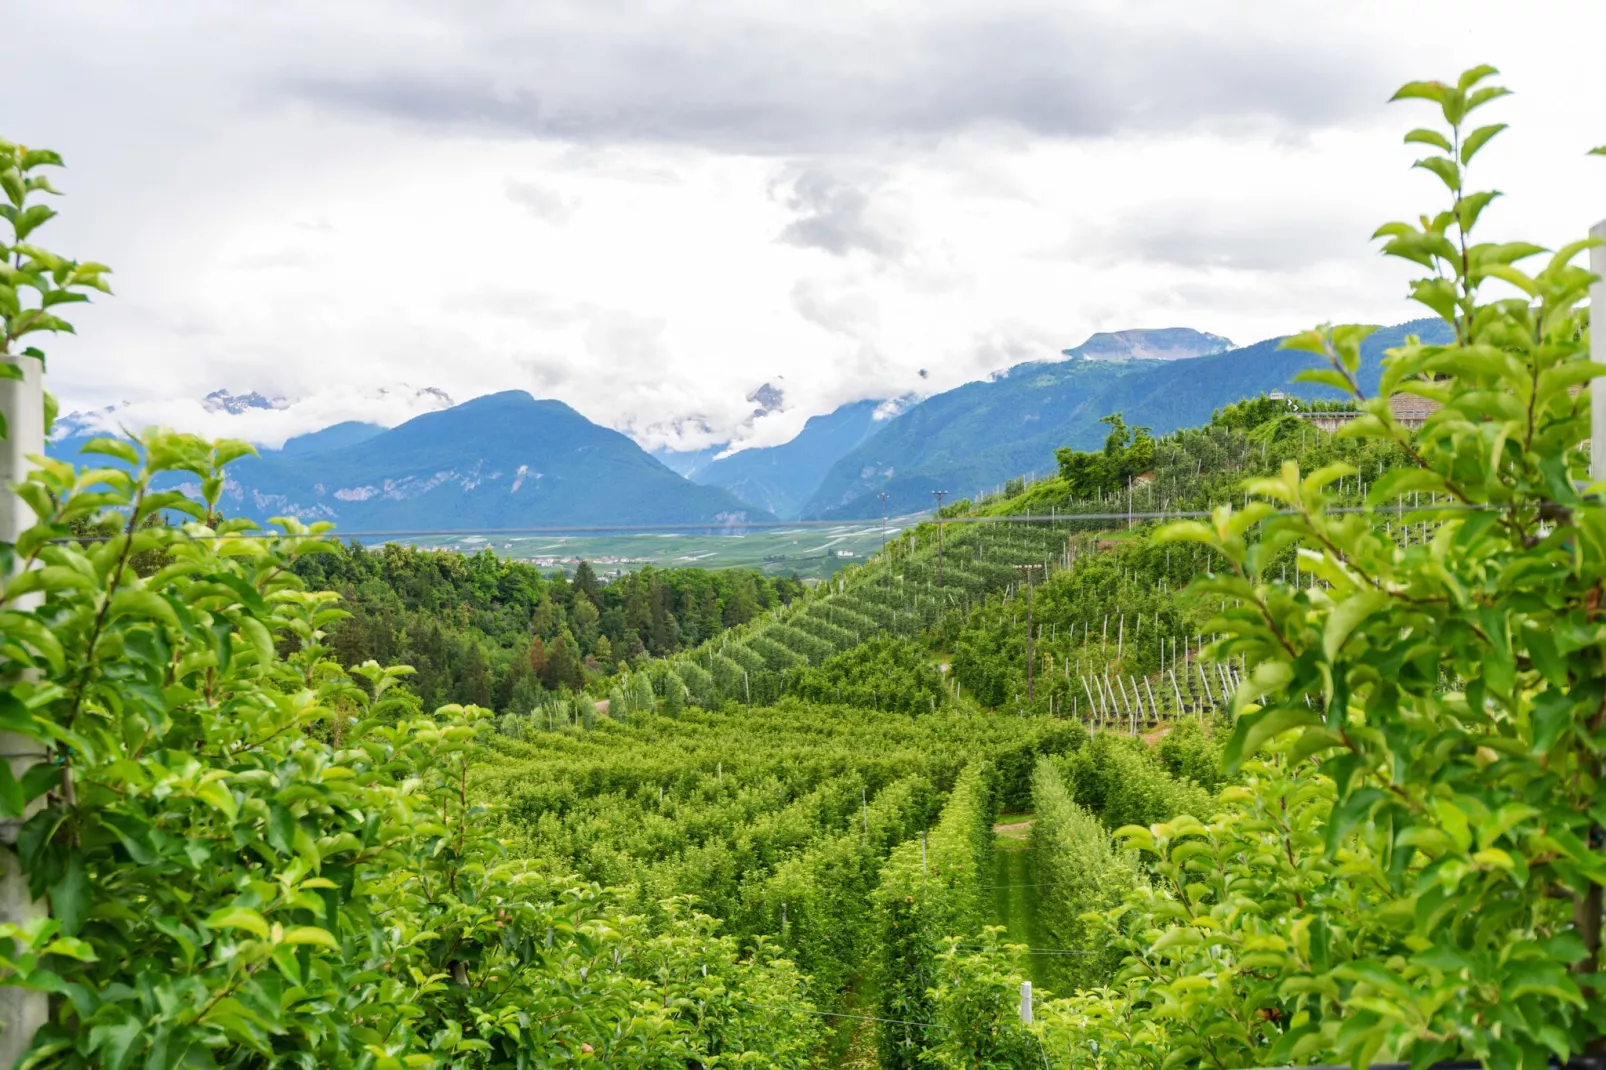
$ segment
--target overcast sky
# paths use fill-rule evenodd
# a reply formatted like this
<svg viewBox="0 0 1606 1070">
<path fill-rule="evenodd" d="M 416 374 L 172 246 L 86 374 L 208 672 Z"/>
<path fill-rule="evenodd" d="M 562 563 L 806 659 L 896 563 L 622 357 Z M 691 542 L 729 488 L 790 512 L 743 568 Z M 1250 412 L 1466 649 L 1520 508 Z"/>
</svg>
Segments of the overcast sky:
<svg viewBox="0 0 1606 1070">
<path fill-rule="evenodd" d="M 1606 162 L 1581 155 L 1606 139 L 1606 2 L 1368 0 L 933 0 L 927 3 L 630 0 L 49 1 L 8 10 L 7 93 L 0 97 L 0 135 L 62 152 L 63 217 L 38 234 L 46 246 L 113 265 L 116 295 L 78 313 L 79 337 L 51 343 L 50 385 L 71 409 L 131 401 L 136 415 L 218 433 L 194 400 L 217 387 L 286 396 L 292 408 L 230 425 L 265 442 L 351 416 L 393 424 L 428 403 L 427 386 L 461 399 L 509 387 L 559 399 L 649 445 L 784 441 L 811 415 L 858 398 L 942 390 L 1021 360 L 1049 358 L 1100 330 L 1188 325 L 1247 343 L 1328 320 L 1398 322 L 1418 314 L 1402 297 L 1409 270 L 1378 257 L 1367 237 L 1378 223 L 1438 209 L 1444 197 L 1399 137 L 1434 118 L 1426 104 L 1384 105 L 1399 82 L 1493 62 L 1517 95 L 1489 110 L 1515 126 L 1480 157 L 1481 182 L 1509 195 L 1485 216 L 1492 234 L 1560 244 L 1606 214 Z M 766 381 L 783 390 L 784 409 L 755 421 L 748 395 Z"/>
</svg>

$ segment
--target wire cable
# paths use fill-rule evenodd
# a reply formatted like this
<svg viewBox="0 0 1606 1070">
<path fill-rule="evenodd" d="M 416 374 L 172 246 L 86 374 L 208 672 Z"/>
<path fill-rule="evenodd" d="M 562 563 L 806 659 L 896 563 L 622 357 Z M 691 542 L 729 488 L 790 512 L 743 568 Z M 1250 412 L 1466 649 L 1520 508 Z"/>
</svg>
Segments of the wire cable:
<svg viewBox="0 0 1606 1070">
<path fill-rule="evenodd" d="M 734 1000 L 733 1002 L 758 1009 L 807 1014 L 825 1017 L 841 1018 L 882 1023 L 895 1024 L 925 1028 L 944 1028 L 940 1023 L 928 1023 L 909 1020 L 886 1018 L 838 1012 L 830 1012 L 789 1006 L 759 1004 L 744 1000 Z"/>
<path fill-rule="evenodd" d="M 341 532 L 337 530 L 302 535 L 279 532 L 250 531 L 186 536 L 197 540 L 303 538 L 344 540 L 422 538 L 481 538 L 523 536 L 635 536 L 693 534 L 737 536 L 755 530 L 782 532 L 801 529 L 862 528 L 864 533 L 879 533 L 879 524 L 822 521 L 744 522 L 725 524 L 545 526 L 539 527 L 460 529 L 402 529 Z M 896 525 L 903 527 L 919 524 L 1052 524 L 1103 521 L 1139 522 L 1194 519 L 1207 519 L 1215 515 L 1213 510 L 1138 513 L 1022 514 L 913 519 L 897 518 Z M 1325 515 L 1392 515 L 1409 514 L 1426 517 L 1439 513 L 1498 511 L 1502 507 L 1491 505 L 1441 503 L 1429 505 L 1371 506 L 1342 506 L 1323 509 Z M 122 535 L 63 537 L 51 540 L 58 543 L 107 542 Z M 1268 517 L 1300 516 L 1299 511 L 1284 509 L 1271 512 Z"/>
</svg>

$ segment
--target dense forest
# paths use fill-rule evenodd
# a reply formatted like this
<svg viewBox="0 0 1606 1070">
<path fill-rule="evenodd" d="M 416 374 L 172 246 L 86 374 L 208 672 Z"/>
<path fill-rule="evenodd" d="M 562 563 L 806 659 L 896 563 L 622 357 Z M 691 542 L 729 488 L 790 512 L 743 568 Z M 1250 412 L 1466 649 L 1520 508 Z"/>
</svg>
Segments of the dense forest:
<svg viewBox="0 0 1606 1070">
<path fill-rule="evenodd" d="M 488 549 L 472 555 L 389 544 L 373 550 L 348 542 L 334 552 L 300 560 L 296 569 L 311 587 L 338 592 L 350 617 L 331 628 L 330 643 L 337 660 L 349 666 L 369 661 L 409 664 L 418 671 L 409 683 L 429 709 L 446 703 L 474 704 L 504 712 L 529 713 L 544 692 L 577 691 L 654 657 L 668 656 L 802 596 L 802 581 L 745 570 L 658 569 L 650 566 L 602 584 L 589 564 L 581 561 L 571 579 L 562 573 L 546 575 L 533 566 L 500 558 Z"/>
</svg>

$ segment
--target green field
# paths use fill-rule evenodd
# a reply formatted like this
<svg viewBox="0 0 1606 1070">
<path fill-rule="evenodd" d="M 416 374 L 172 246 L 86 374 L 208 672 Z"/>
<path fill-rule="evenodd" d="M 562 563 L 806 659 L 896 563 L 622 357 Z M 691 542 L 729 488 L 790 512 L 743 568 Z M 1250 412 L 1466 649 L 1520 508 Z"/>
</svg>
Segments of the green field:
<svg viewBox="0 0 1606 1070">
<path fill-rule="evenodd" d="M 471 553 L 488 546 L 502 557 L 570 571 L 582 559 L 589 561 L 603 578 L 651 564 L 658 567 L 753 568 L 771 574 L 795 574 L 806 579 L 826 579 L 848 564 L 862 561 L 882 548 L 883 530 L 880 520 L 848 522 L 831 526 L 806 526 L 757 530 L 741 534 L 669 533 L 637 533 L 565 536 L 484 535 L 408 539 L 416 545 Z M 884 530 L 892 538 L 917 518 L 889 519 Z"/>
</svg>

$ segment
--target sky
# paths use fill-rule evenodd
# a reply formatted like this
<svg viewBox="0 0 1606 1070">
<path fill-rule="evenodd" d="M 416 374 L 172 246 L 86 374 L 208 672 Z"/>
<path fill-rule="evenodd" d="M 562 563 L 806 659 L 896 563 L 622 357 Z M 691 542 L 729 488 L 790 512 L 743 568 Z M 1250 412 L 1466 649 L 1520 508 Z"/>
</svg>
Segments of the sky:
<svg viewBox="0 0 1606 1070">
<path fill-rule="evenodd" d="M 9 11 L 8 92 L 0 100 L 0 136 L 62 153 L 60 217 L 35 236 L 55 252 L 111 264 L 115 296 L 74 309 L 78 335 L 50 342 L 49 384 L 68 410 L 119 406 L 116 419 L 277 442 L 345 418 L 393 424 L 439 403 L 512 388 L 559 399 L 651 448 L 777 444 L 809 417 L 851 400 L 935 393 L 1026 360 L 1051 359 L 1096 331 L 1185 325 L 1248 343 L 1326 322 L 1400 322 L 1420 314 L 1405 298 L 1410 266 L 1380 258 L 1368 237 L 1379 223 L 1439 210 L 1446 196 L 1400 136 L 1436 119 L 1429 104 L 1385 103 L 1400 83 L 1491 62 L 1516 94 L 1486 112 L 1513 125 L 1474 164 L 1474 182 L 1507 194 L 1484 216 L 1490 236 L 1562 244 L 1606 214 L 1606 161 L 1582 155 L 1606 139 L 1606 83 L 1599 75 L 1606 3 L 1355 0 L 966 0 L 815 2 L 291 0 L 50 0 Z M 231 417 L 206 412 L 199 399 L 218 388 L 285 399 L 280 408 Z"/>
</svg>

